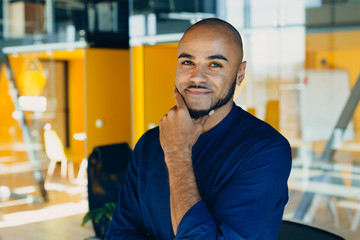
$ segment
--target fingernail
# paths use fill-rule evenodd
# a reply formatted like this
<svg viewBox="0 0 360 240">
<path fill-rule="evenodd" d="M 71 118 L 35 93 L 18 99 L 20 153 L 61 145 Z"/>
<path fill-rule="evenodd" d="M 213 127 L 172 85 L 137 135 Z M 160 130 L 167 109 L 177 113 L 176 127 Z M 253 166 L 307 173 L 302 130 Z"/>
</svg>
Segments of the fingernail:
<svg viewBox="0 0 360 240">
<path fill-rule="evenodd" d="M 214 114 L 214 110 L 211 110 L 209 114 L 209 116 L 212 116 Z"/>
</svg>

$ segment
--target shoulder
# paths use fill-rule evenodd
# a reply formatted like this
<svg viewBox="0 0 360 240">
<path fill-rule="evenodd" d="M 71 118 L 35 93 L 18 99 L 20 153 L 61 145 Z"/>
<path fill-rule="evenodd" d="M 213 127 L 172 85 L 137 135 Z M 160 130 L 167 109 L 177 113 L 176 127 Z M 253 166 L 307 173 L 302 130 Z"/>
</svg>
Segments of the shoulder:
<svg viewBox="0 0 360 240">
<path fill-rule="evenodd" d="M 239 107 L 237 107 L 238 114 L 237 121 L 239 127 L 241 128 L 240 131 L 244 132 L 248 137 L 248 139 L 252 139 L 256 141 L 262 141 L 267 143 L 271 145 L 276 144 L 280 144 L 285 146 L 290 147 L 290 145 L 286 138 L 279 132 L 269 124 L 247 112 Z"/>
<path fill-rule="evenodd" d="M 146 154 L 161 152 L 162 152 L 159 139 L 159 129 L 160 128 L 156 127 L 154 128 L 149 130 L 143 134 L 136 144 L 134 150 L 135 154 L 139 155 Z"/>
<path fill-rule="evenodd" d="M 143 134 L 138 141 L 136 145 L 136 146 L 139 145 L 146 144 L 144 143 L 155 141 L 153 140 L 159 139 L 159 127 L 155 127 L 155 128 L 150 129 Z"/>
<path fill-rule="evenodd" d="M 239 149 L 247 153 L 246 155 L 248 160 L 255 158 L 260 159 L 262 163 L 271 162 L 280 162 L 290 167 L 292 159 L 291 154 L 291 148 L 287 139 L 269 124 L 261 120 L 238 107 L 237 108 L 238 114 L 232 123 L 233 125 L 231 134 L 233 139 L 239 140 L 236 144 Z"/>
</svg>

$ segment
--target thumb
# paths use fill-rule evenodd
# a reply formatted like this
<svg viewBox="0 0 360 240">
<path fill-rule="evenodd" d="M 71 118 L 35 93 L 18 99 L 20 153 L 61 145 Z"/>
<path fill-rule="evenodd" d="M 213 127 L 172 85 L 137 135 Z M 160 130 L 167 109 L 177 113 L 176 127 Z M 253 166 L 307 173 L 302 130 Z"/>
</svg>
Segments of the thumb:
<svg viewBox="0 0 360 240">
<path fill-rule="evenodd" d="M 201 131 L 202 130 L 205 124 L 209 117 L 213 115 L 214 111 L 213 109 L 209 114 L 200 118 L 196 120 L 195 119 L 195 124 L 200 127 L 201 127 Z"/>
</svg>

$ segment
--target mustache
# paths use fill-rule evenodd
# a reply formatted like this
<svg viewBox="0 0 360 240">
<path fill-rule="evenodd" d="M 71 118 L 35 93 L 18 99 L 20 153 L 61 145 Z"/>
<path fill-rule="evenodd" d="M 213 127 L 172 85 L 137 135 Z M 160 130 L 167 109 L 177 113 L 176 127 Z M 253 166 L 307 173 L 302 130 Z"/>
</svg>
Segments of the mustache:
<svg viewBox="0 0 360 240">
<path fill-rule="evenodd" d="M 209 89 L 211 88 L 205 85 L 199 84 L 201 85 L 190 85 L 185 88 L 188 89 L 192 89 L 190 88 L 201 89 Z"/>
</svg>

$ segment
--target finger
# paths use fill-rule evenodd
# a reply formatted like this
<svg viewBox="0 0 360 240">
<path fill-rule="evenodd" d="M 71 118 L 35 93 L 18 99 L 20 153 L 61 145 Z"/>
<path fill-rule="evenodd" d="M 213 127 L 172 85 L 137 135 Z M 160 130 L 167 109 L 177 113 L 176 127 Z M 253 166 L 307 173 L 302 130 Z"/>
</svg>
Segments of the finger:
<svg viewBox="0 0 360 240">
<path fill-rule="evenodd" d="M 198 119 L 194 122 L 195 124 L 201 126 L 203 128 L 205 124 L 209 117 L 210 117 L 214 114 L 214 110 L 212 110 L 209 114 Z"/>
<path fill-rule="evenodd" d="M 174 95 L 177 107 L 186 107 L 186 105 L 183 98 L 179 92 L 177 88 L 175 88 L 174 91 Z"/>
<path fill-rule="evenodd" d="M 208 115 L 203 117 L 202 117 L 198 119 L 195 121 L 194 122 L 195 129 L 194 133 L 195 135 L 199 135 L 203 132 L 205 125 L 206 121 L 207 121 L 209 117 Z"/>
</svg>

